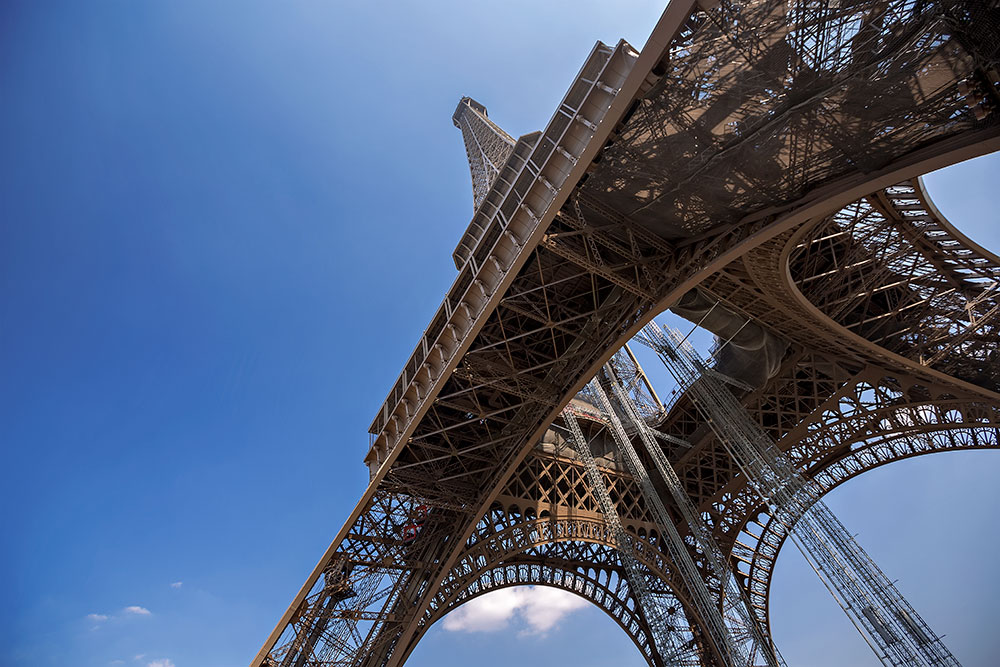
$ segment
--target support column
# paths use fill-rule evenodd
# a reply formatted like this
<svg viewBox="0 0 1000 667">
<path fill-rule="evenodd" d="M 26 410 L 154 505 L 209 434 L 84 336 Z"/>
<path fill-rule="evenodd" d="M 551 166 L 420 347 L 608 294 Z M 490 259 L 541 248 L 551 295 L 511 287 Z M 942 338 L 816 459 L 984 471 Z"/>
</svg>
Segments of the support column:
<svg viewBox="0 0 1000 667">
<path fill-rule="evenodd" d="M 918 665 L 958 667 L 959 662 L 822 501 L 820 487 L 796 472 L 790 460 L 750 418 L 724 382 L 736 383 L 705 364 L 691 346 L 674 330 L 669 335 L 652 323 L 642 330 L 641 340 L 655 350 L 681 387 L 689 396 L 754 489 L 771 508 L 775 516 L 789 527 L 794 541 L 884 665 L 898 667 Z"/>
<path fill-rule="evenodd" d="M 683 616 L 674 599 L 653 593 L 646 581 L 646 577 L 633 552 L 631 540 L 622 523 L 592 454 L 589 443 L 585 438 L 574 413 L 567 408 L 561 415 L 573 438 L 575 449 L 584 463 L 592 491 L 598 502 L 606 524 L 614 535 L 620 558 L 636 601 L 648 622 L 656 650 L 665 665 L 684 665 L 679 659 L 685 651 L 685 644 L 680 641 L 678 619 Z"/>
<path fill-rule="evenodd" d="M 756 665 L 760 659 L 769 667 L 778 667 L 786 664 L 754 615 L 745 592 L 740 586 L 707 525 L 696 509 L 677 474 L 657 441 L 652 429 L 643 418 L 638 407 L 626 391 L 620 379 L 620 367 L 625 364 L 638 367 L 638 362 L 626 346 L 627 358 L 618 353 L 603 369 L 616 401 L 627 421 L 632 426 L 674 500 L 676 505 L 689 528 L 690 533 L 705 561 L 719 591 L 723 619 L 732 641 L 746 658 L 746 664 Z M 638 373 L 644 375 L 639 368 Z"/>
</svg>

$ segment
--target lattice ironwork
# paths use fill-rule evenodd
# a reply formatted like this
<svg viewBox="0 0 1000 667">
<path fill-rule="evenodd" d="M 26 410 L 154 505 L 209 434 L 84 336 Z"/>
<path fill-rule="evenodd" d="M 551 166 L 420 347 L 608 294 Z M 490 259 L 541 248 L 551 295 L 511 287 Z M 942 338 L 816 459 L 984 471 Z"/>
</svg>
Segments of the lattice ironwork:
<svg viewBox="0 0 1000 667">
<path fill-rule="evenodd" d="M 950 396 L 913 398 L 900 391 L 900 383 L 889 377 L 880 382 L 869 375 L 861 375 L 832 396 L 784 442 L 788 454 L 802 473 L 809 476 L 825 493 L 837 485 L 863 472 L 896 460 L 937 452 L 1000 448 L 1000 410 L 998 406 Z M 767 597 L 776 556 L 786 536 L 787 525 L 773 518 L 771 511 L 743 491 L 732 494 L 722 511 L 730 531 L 739 531 L 733 540 L 733 555 L 742 565 L 747 587 L 760 617 L 766 620 L 768 611 Z"/>
<path fill-rule="evenodd" d="M 999 396 L 953 359 L 983 361 L 990 292 L 966 299 L 945 318 L 956 333 L 950 342 L 936 341 L 929 327 L 922 353 L 868 341 L 817 309 L 788 278 L 788 260 L 814 226 L 850 201 L 921 173 L 999 146 L 1000 126 L 990 107 L 1000 53 L 995 7 L 970 1 L 792 2 L 765 0 L 697 4 L 684 0 L 670 5 L 641 54 L 626 44 L 596 46 L 545 130 L 518 141 L 486 194 L 455 254 L 460 273 L 372 424 L 367 462 L 373 482 L 254 661 L 254 665 L 400 665 L 426 627 L 429 608 L 504 489 L 511 489 L 523 466 L 556 465 L 568 475 L 582 468 L 572 453 L 531 453 L 561 409 L 625 340 L 654 315 L 696 284 L 792 345 L 779 373 L 746 397 L 753 416 L 775 439 L 789 437 L 825 401 L 865 368 L 879 368 L 881 377 L 908 378 L 908 391 L 929 393 L 931 404 L 948 399 L 993 406 Z M 679 477 L 724 550 L 755 514 L 755 505 L 742 496 L 732 463 L 685 400 L 678 400 L 660 429 L 685 442 L 662 444 Z M 653 524 L 627 471 L 609 459 L 624 505 L 617 508 L 638 534 Z M 588 503 L 579 483 L 569 492 L 547 490 L 548 512 L 571 502 Z M 812 473 L 837 463 L 840 450 L 814 445 Z M 974 322 L 961 330 L 956 315 L 968 301 Z M 861 312 L 875 302 L 862 300 L 852 307 Z"/>
<path fill-rule="evenodd" d="M 485 198 L 492 185 L 514 150 L 515 140 L 487 117 L 486 107 L 470 98 L 464 97 L 460 102 L 453 116 L 453 124 L 462 131 L 463 138 L 472 176 L 474 207 L 478 209 Z"/>
<path fill-rule="evenodd" d="M 790 528 L 794 541 L 885 665 L 943 665 L 957 667 L 959 663 L 903 596 L 821 500 L 822 491 L 810 480 L 799 474 L 791 461 L 749 417 L 722 380 L 719 372 L 706 365 L 676 331 L 667 336 L 652 323 L 643 329 L 642 340 L 655 349 L 676 379 L 692 397 L 696 405 L 741 470 L 747 482 L 778 520 Z"/>
<path fill-rule="evenodd" d="M 779 653 L 765 633 L 749 605 L 748 599 L 736 580 L 723 552 L 714 539 L 704 518 L 698 512 L 648 424 L 620 381 L 612 364 L 607 364 L 603 370 L 617 403 L 628 421 L 633 424 L 645 453 L 652 461 L 675 504 L 688 531 L 690 544 L 701 564 L 701 571 L 695 574 L 698 585 L 705 578 L 705 591 L 714 590 L 716 599 L 710 604 L 721 612 L 719 621 L 723 623 L 735 652 L 730 662 L 734 662 L 738 657 L 742 664 L 754 665 L 759 664 L 775 667 L 784 664 Z M 630 442 L 622 447 L 628 450 Z"/>
<path fill-rule="evenodd" d="M 549 555 L 549 549 L 541 549 L 538 556 L 513 557 L 507 562 L 482 572 L 443 607 L 435 610 L 428 626 L 456 607 L 484 594 L 512 586 L 543 585 L 565 590 L 583 597 L 597 606 L 614 620 L 634 642 L 640 653 L 650 664 L 658 667 L 663 664 L 654 654 L 646 621 L 638 611 L 626 579 L 620 575 L 620 565 L 612 558 L 613 550 L 605 548 L 601 550 L 587 549 L 571 556 L 579 564 L 575 568 L 561 563 L 574 563 L 561 551 Z"/>
<path fill-rule="evenodd" d="M 631 537 L 624 529 L 616 509 L 609 495 L 590 449 L 572 409 L 563 412 L 563 419 L 569 430 L 578 453 L 583 461 L 593 491 L 601 508 L 604 523 L 613 535 L 627 578 L 642 611 L 647 618 L 658 656 L 668 665 L 678 665 L 697 660 L 698 637 L 694 634 L 684 637 L 688 624 L 678 622 L 684 617 L 672 591 L 663 589 L 662 580 L 648 579 L 645 572 L 639 568 Z M 644 491 L 644 497 L 656 507 L 657 525 L 674 532 L 666 537 L 666 546 L 674 561 L 674 566 L 681 568 L 681 579 L 696 600 L 695 607 L 702 614 L 705 610 L 705 605 L 691 585 L 693 564 L 671 521 L 661 521 L 662 504 L 658 504 L 658 496 Z M 711 636 L 713 644 L 723 660 L 733 659 L 728 645 L 728 636 L 719 636 L 716 628 L 712 627 L 705 632 Z M 704 588 L 704 583 L 698 578 L 696 582 Z"/>
<path fill-rule="evenodd" d="M 673 45 L 661 79 L 637 107 L 626 128 L 586 187 L 619 212 L 668 238 L 689 238 L 763 208 L 805 195 L 809 189 L 847 169 L 873 173 L 887 164 L 902 146 L 927 144 L 973 119 L 956 83 L 996 65 L 996 47 L 967 37 L 998 23 L 988 3 L 924 2 L 917 0 L 883 0 L 876 2 L 831 2 L 795 1 L 733 2 L 726 0 L 709 12 L 693 14 Z M 994 114 L 980 122 L 995 122 Z"/>
<path fill-rule="evenodd" d="M 994 257 L 954 233 L 927 202 L 926 194 L 914 183 L 906 182 L 885 189 L 842 210 L 814 228 L 799 241 L 799 249 L 791 258 L 792 277 L 805 297 L 839 325 L 892 352 L 992 390 L 1000 389 L 1000 351 L 995 344 L 1000 337 L 1000 267 Z"/>
</svg>

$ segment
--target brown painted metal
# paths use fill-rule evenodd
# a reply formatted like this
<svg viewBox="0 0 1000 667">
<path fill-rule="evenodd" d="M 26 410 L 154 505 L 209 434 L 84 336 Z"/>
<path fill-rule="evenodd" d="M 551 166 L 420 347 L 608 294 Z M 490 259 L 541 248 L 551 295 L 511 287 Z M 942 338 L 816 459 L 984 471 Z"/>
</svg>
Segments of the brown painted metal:
<svg viewBox="0 0 1000 667">
<path fill-rule="evenodd" d="M 625 47 L 594 51 L 603 76 L 621 81 L 602 97 L 603 121 L 591 123 L 595 107 L 572 108 L 578 153 L 565 152 L 558 188 L 551 173 L 530 182 L 531 194 L 506 219 L 490 214 L 518 188 L 490 190 L 455 258 L 462 270 L 450 297 L 422 340 L 373 425 L 372 483 L 252 665 L 400 665 L 432 623 L 453 607 L 488 590 L 524 582 L 560 586 L 596 601 L 628 632 L 650 664 L 655 664 L 645 619 L 621 606 L 629 593 L 577 461 L 545 440 L 551 422 L 601 365 L 648 321 L 695 286 L 790 344 L 778 373 L 741 400 L 803 471 L 829 488 L 879 464 L 928 452 L 998 446 L 995 294 L 985 284 L 1000 275 L 1000 261 L 959 235 L 932 206 L 915 178 L 925 172 L 1000 148 L 1000 114 L 971 110 L 958 85 L 969 80 L 991 83 L 1000 58 L 996 11 L 983 2 L 844 1 L 827 3 L 759 0 L 716 3 L 672 2 L 637 59 Z M 740 572 L 763 621 L 771 570 L 784 536 L 736 476 L 733 465 L 683 397 L 659 428 L 692 444 L 666 452 Z M 654 529 L 630 477 L 608 460 L 609 486 L 617 490 L 622 521 L 642 540 Z M 557 124 L 512 154 L 523 176 Z M 670 587 L 672 566 L 652 545 L 643 562 Z M 832 268 L 842 281 L 815 279 Z"/>
</svg>

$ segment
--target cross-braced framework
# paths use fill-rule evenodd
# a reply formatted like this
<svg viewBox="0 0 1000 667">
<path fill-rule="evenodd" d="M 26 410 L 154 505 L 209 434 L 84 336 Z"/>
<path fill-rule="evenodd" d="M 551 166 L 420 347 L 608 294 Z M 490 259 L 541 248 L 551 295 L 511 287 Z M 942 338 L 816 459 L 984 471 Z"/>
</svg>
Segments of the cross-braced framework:
<svg viewBox="0 0 1000 667">
<path fill-rule="evenodd" d="M 670 589 L 663 586 L 663 580 L 646 578 L 646 573 L 639 567 L 630 536 L 625 530 L 617 510 L 607 490 L 590 448 L 572 408 L 563 412 L 563 420 L 570 432 L 574 446 L 583 461 L 592 493 L 596 496 L 604 522 L 615 536 L 615 545 L 640 609 L 647 618 L 656 654 L 669 664 L 699 663 L 698 637 L 695 633 L 688 634 L 683 614 Z M 651 503 L 658 527 L 667 529 L 666 534 L 660 532 L 665 549 L 677 567 L 680 562 L 678 582 L 691 592 L 698 612 L 718 612 L 713 607 L 702 602 L 707 596 L 703 581 L 693 572 L 694 565 L 672 522 L 664 522 L 665 512 L 662 502 L 655 493 L 650 493 L 648 476 L 638 475 L 645 499 Z M 721 625 L 721 616 L 714 623 L 702 615 L 700 626 L 709 635 L 712 646 L 725 659 L 733 659 L 732 649 Z M 612 424 L 612 429 L 621 434 L 621 424 Z M 642 469 L 633 463 L 630 469 L 641 474 Z M 635 459 L 634 449 L 626 454 L 627 459 Z M 701 585 L 698 591 L 691 583 Z"/>
<path fill-rule="evenodd" d="M 651 323 L 643 329 L 642 340 L 657 351 L 666 366 L 689 395 L 759 500 L 783 525 L 788 526 L 795 542 L 885 665 L 959 665 L 953 655 L 822 501 L 823 488 L 800 474 L 791 460 L 749 416 L 723 381 L 726 376 L 705 364 L 678 332 L 668 335 Z"/>
<path fill-rule="evenodd" d="M 470 98 L 462 98 L 453 116 L 453 122 L 462 132 L 472 176 L 474 205 L 477 209 L 485 198 L 490 188 L 513 151 L 515 143 L 514 139 L 488 118 L 486 107 Z"/>
<path fill-rule="evenodd" d="M 933 208 L 914 179 L 926 171 L 1000 148 L 997 84 L 1000 44 L 996 3 L 950 0 L 673 2 L 669 5 L 640 54 L 625 43 L 595 46 L 544 131 L 519 138 L 502 165 L 481 163 L 488 186 L 454 255 L 459 274 L 376 416 L 366 461 L 372 483 L 254 660 L 255 665 L 400 665 L 440 614 L 491 587 L 529 582 L 561 586 L 596 602 L 628 632 L 651 665 L 665 664 L 654 645 L 651 621 L 637 604 L 580 460 L 549 426 L 609 357 L 654 316 L 694 290 L 724 317 L 767 339 L 776 359 L 736 397 L 801 474 L 826 489 L 877 464 L 930 451 L 997 446 L 994 293 L 989 286 L 1000 262 L 959 235 Z M 665 455 L 766 627 L 769 575 L 784 534 L 684 394 L 655 425 Z M 677 598 L 692 637 L 703 647 L 706 636 L 635 479 L 610 442 L 594 454 L 624 528 L 634 537 L 639 562 Z M 869 262 L 844 274 L 853 292 L 838 291 L 812 277 L 842 263 Z M 716 652 L 698 649 L 702 665 L 720 664 Z M 928 261 L 949 269 L 936 277 L 925 268 Z M 682 537 L 689 531 L 678 512 L 673 517 Z"/>
<path fill-rule="evenodd" d="M 941 216 L 932 214 L 933 207 L 919 182 L 905 182 L 883 190 L 834 214 L 801 237 L 791 262 L 792 276 L 804 297 L 843 328 L 900 355 L 995 391 L 1000 387 L 997 341 L 1000 334 L 1000 276 L 994 257 L 941 223 Z"/>
</svg>

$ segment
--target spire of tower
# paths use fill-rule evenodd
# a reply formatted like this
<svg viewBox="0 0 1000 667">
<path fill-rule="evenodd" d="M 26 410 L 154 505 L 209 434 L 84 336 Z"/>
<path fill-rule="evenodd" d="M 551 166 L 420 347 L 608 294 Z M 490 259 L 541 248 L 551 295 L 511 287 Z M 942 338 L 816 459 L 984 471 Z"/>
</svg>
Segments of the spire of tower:
<svg viewBox="0 0 1000 667">
<path fill-rule="evenodd" d="M 453 116 L 453 124 L 461 130 L 470 166 L 473 187 L 474 205 L 477 209 L 486 196 L 493 182 L 513 151 L 515 140 L 487 117 L 486 107 L 469 97 L 462 97 Z"/>
</svg>

